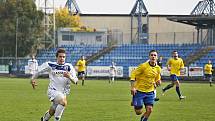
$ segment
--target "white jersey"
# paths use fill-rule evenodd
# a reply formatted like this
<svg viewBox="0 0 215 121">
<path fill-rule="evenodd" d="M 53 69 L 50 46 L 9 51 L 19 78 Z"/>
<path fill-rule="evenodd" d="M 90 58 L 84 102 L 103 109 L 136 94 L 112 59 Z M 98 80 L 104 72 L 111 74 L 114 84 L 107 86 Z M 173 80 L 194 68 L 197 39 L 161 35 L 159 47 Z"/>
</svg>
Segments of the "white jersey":
<svg viewBox="0 0 215 121">
<path fill-rule="evenodd" d="M 76 75 L 76 71 L 75 70 L 71 64 L 67 63 L 61 65 L 56 63 L 57 62 L 45 62 L 47 63 L 43 63 L 40 67 L 39 65 L 38 72 L 34 75 L 33 75 L 32 79 L 34 79 L 39 75 L 45 72 L 48 72 L 50 81 L 48 88 L 48 90 L 55 90 L 61 92 L 65 94 L 69 94 L 70 90 L 70 85 L 71 81 L 70 79 L 63 76 L 64 72 L 69 72 L 71 74 L 71 78 L 76 82 L 78 81 L 78 79 Z"/>
<path fill-rule="evenodd" d="M 28 60 L 28 67 L 30 74 L 32 74 L 36 73 L 36 72 L 38 69 L 38 61 L 35 59 L 32 59 Z"/>
<path fill-rule="evenodd" d="M 110 71 L 109 69 L 110 76 L 115 76 L 116 74 L 116 66 L 110 66 Z"/>
</svg>

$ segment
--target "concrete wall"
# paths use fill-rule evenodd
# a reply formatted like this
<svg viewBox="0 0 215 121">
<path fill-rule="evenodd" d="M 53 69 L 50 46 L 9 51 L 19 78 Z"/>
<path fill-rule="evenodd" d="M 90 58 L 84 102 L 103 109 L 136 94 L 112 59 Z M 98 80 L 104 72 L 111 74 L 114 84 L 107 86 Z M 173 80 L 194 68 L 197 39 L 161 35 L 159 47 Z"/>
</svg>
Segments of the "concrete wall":
<svg viewBox="0 0 215 121">
<path fill-rule="evenodd" d="M 196 31 L 194 26 L 187 25 L 170 21 L 166 19 L 166 18 L 171 15 L 150 15 L 149 18 L 149 43 L 153 44 L 158 43 L 156 44 L 163 43 L 192 43 L 196 41 Z M 105 29 L 121 31 L 123 35 L 123 42 L 121 43 L 125 44 L 127 43 L 130 44 L 131 42 L 131 18 L 129 15 L 103 14 L 96 15 L 92 14 L 88 14 L 90 15 L 84 14 L 86 15 L 81 15 L 81 21 L 83 25 L 92 27 L 97 29 L 101 29 L 105 28 Z M 135 20 L 133 25 L 138 25 L 135 23 L 137 23 L 136 19 L 133 20 Z M 143 23 L 145 23 L 147 19 L 143 18 Z M 137 26 L 132 27 L 136 29 Z M 135 33 L 133 33 L 134 35 L 135 37 Z"/>
</svg>

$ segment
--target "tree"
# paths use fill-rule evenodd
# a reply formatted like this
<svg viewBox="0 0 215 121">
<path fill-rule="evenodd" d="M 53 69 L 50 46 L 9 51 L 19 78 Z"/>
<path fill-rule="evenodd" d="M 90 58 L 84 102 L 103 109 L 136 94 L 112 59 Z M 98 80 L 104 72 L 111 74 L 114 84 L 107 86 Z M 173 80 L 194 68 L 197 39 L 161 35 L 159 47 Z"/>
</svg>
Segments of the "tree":
<svg viewBox="0 0 215 121">
<path fill-rule="evenodd" d="M 43 31 L 42 25 L 43 15 L 42 11 L 37 11 L 35 3 L 31 0 L 5 0 L 0 2 L 0 56 L 9 56 L 13 57 L 15 56 L 16 48 L 16 39 L 17 41 L 17 45 L 18 49 L 17 54 L 18 57 L 23 57 L 32 52 L 32 49 L 37 49 L 37 45 L 41 42 L 37 39 L 42 37 Z"/>
<path fill-rule="evenodd" d="M 77 13 L 77 15 L 73 14 L 70 14 L 68 8 L 61 8 L 57 10 L 56 9 L 55 17 L 56 15 L 55 19 L 56 17 L 56 26 L 57 28 L 64 27 L 79 27 L 81 26 L 80 17 Z"/>
</svg>

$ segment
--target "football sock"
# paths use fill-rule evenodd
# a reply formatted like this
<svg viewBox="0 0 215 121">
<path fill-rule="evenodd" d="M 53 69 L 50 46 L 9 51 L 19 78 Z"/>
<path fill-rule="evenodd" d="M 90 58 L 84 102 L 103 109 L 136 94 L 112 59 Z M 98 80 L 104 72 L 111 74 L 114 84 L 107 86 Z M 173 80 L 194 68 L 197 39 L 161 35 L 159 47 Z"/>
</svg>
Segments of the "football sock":
<svg viewBox="0 0 215 121">
<path fill-rule="evenodd" d="M 147 121 L 149 119 L 144 117 L 144 116 L 142 116 L 140 121 Z"/>
<path fill-rule="evenodd" d="M 43 121 L 47 121 L 51 118 L 51 114 L 50 116 L 49 111 L 48 111 L 44 114 Z"/>
<path fill-rule="evenodd" d="M 178 86 L 176 86 L 176 91 L 179 97 L 179 99 L 181 95 L 180 90 Z"/>
<path fill-rule="evenodd" d="M 82 80 L 82 87 L 84 85 L 84 81 L 86 80 Z"/>
<path fill-rule="evenodd" d="M 112 77 L 112 82 L 114 82 L 114 77 Z"/>
<path fill-rule="evenodd" d="M 58 105 L 55 112 L 54 117 L 55 115 L 55 120 L 53 121 L 60 121 L 62 115 L 65 108 L 63 105 L 59 104 Z"/>
<path fill-rule="evenodd" d="M 170 84 L 166 86 L 163 90 L 164 91 L 165 91 L 173 87 L 173 84 Z"/>
</svg>

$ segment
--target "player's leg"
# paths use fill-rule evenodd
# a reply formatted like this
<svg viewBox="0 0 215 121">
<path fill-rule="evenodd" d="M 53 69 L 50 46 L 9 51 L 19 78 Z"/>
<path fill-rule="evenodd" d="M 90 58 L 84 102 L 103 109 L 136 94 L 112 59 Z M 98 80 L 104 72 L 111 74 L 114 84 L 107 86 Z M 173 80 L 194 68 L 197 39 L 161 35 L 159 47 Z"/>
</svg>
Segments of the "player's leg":
<svg viewBox="0 0 215 121">
<path fill-rule="evenodd" d="M 168 85 L 162 89 L 163 95 L 165 92 L 166 91 L 173 87 L 174 85 L 173 81 L 172 83 Z"/>
<path fill-rule="evenodd" d="M 212 75 L 209 75 L 209 83 L 211 87 L 212 85 Z"/>
<path fill-rule="evenodd" d="M 165 91 L 173 87 L 174 85 L 174 81 L 176 81 L 176 75 L 170 75 L 170 80 L 171 78 L 172 83 L 168 85 L 164 88 L 162 89 L 163 95 Z"/>
<path fill-rule="evenodd" d="M 152 105 L 146 105 L 146 111 L 141 118 L 140 121 L 147 121 L 152 111 L 153 107 Z"/>
<path fill-rule="evenodd" d="M 115 80 L 115 76 L 113 75 L 111 80 L 112 82 L 113 84 Z"/>
<path fill-rule="evenodd" d="M 109 84 L 111 84 L 111 82 L 112 76 L 110 74 L 109 79 Z"/>
<path fill-rule="evenodd" d="M 154 98 L 155 96 L 154 92 L 150 92 L 146 94 L 144 100 L 143 100 L 145 107 L 146 111 L 141 118 L 141 120 L 139 121 L 147 121 L 148 120 L 150 115 L 152 112 L 154 102 Z"/>
<path fill-rule="evenodd" d="M 85 72 L 82 72 L 81 76 L 82 82 L 82 87 L 84 85 L 85 79 Z"/>
<path fill-rule="evenodd" d="M 67 100 L 65 95 L 63 94 L 59 94 L 59 96 L 58 94 L 54 100 L 54 102 L 58 104 L 55 111 L 54 116 L 55 120 L 54 118 L 54 121 L 60 121 L 62 115 L 64 110 L 67 105 Z"/>
<path fill-rule="evenodd" d="M 176 82 L 175 80 L 176 90 L 177 94 L 180 100 L 183 99 L 185 99 L 185 96 L 182 96 L 180 89 L 180 84 L 178 79 Z"/>
<path fill-rule="evenodd" d="M 134 96 L 133 94 L 132 103 L 133 107 L 134 105 L 134 110 L 136 114 L 137 115 L 141 115 L 143 112 L 142 108 L 143 106 L 143 96 L 142 92 L 137 91 L 137 92 Z"/>
<path fill-rule="evenodd" d="M 159 101 L 159 98 L 157 97 L 157 93 L 155 88 L 154 93 L 155 97 L 154 95 L 154 101 Z"/>
<path fill-rule="evenodd" d="M 55 111 L 57 105 L 56 104 L 52 104 L 52 105 L 49 110 L 45 113 L 43 117 L 41 117 L 41 121 L 47 121 L 54 115 Z"/>
<path fill-rule="evenodd" d="M 48 96 L 50 100 L 52 103 L 52 104 L 49 110 L 45 113 L 43 117 L 41 117 L 41 121 L 47 121 L 54 115 L 56 108 L 58 104 L 59 103 L 54 102 L 54 98 L 55 98 L 57 94 L 55 90 L 50 90 L 52 89 L 48 90 Z"/>
</svg>

